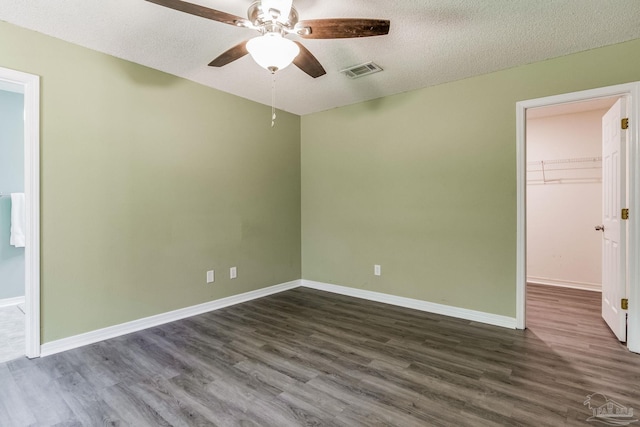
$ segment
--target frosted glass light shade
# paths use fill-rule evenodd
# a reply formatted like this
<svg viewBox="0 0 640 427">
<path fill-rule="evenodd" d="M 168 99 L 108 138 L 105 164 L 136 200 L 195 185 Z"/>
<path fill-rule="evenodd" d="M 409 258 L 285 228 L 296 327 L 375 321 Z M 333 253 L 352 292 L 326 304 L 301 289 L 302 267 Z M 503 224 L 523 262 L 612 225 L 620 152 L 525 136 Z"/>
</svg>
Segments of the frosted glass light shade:
<svg viewBox="0 0 640 427">
<path fill-rule="evenodd" d="M 277 33 L 267 33 L 262 36 L 256 37 L 248 41 L 246 47 L 254 60 L 262 67 L 272 72 L 283 69 L 290 65 L 298 54 L 300 50 L 297 44 Z"/>
</svg>

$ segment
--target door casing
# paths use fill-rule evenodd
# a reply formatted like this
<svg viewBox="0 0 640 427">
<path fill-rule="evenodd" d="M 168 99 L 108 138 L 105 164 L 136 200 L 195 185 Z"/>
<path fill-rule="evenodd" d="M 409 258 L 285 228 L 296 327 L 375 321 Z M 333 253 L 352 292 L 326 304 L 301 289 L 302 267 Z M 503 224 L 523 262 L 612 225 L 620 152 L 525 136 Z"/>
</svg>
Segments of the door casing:
<svg viewBox="0 0 640 427">
<path fill-rule="evenodd" d="M 25 179 L 26 224 L 25 267 L 25 355 L 31 359 L 40 356 L 40 267 L 40 102 L 40 77 L 35 75 L 0 67 L 0 81 L 22 86 L 24 97 L 24 143 L 25 163 L 24 167 Z"/>
<path fill-rule="evenodd" d="M 526 109 L 619 96 L 627 96 L 627 110 L 629 118 L 628 143 L 629 171 L 628 170 L 629 204 L 630 213 L 628 223 L 628 282 L 629 296 L 627 347 L 633 352 L 640 353 L 640 234 L 640 163 L 640 82 L 623 84 L 516 102 L 516 148 L 517 170 L 517 220 L 516 265 L 516 327 L 523 330 L 526 326 L 526 113 Z"/>
</svg>

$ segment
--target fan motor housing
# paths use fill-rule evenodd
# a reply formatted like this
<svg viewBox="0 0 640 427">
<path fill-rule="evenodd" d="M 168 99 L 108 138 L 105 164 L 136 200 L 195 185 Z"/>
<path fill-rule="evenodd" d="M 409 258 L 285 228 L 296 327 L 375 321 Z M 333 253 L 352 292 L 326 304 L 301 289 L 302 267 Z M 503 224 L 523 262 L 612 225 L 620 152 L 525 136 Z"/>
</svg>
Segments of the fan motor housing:
<svg viewBox="0 0 640 427">
<path fill-rule="evenodd" d="M 281 33 L 285 30 L 292 30 L 299 20 L 299 16 L 297 10 L 292 5 L 289 15 L 286 20 L 281 19 L 281 17 L 274 18 L 270 16 L 266 16 L 262 8 L 262 2 L 258 0 L 251 4 L 248 10 L 248 18 L 253 25 L 261 29 L 265 32 L 272 31 L 269 27 L 275 25 L 281 28 Z"/>
</svg>

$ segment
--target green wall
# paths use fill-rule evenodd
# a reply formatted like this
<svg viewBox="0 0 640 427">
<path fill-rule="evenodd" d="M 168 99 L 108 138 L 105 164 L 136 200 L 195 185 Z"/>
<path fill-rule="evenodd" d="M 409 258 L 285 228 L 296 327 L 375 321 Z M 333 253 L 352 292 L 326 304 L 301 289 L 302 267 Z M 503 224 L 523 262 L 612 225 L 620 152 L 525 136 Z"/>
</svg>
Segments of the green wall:
<svg viewBox="0 0 640 427">
<path fill-rule="evenodd" d="M 42 287 L 42 341 L 47 342 L 124 322 L 300 278 L 300 117 L 280 112 L 276 128 L 270 128 L 270 108 L 172 76 L 5 23 L 0 23 L 0 66 L 41 75 Z M 216 268 L 216 282 L 205 284 L 205 271 Z M 228 280 L 230 266 L 238 267 L 238 279 Z"/>
<path fill-rule="evenodd" d="M 302 117 L 302 267 L 304 279 L 342 285 L 508 316 L 515 316 L 516 267 L 516 182 L 515 105 L 518 101 L 640 80 L 640 39 L 607 47 L 306 116 Z M 382 276 L 373 276 L 373 264 L 382 264 Z"/>
</svg>

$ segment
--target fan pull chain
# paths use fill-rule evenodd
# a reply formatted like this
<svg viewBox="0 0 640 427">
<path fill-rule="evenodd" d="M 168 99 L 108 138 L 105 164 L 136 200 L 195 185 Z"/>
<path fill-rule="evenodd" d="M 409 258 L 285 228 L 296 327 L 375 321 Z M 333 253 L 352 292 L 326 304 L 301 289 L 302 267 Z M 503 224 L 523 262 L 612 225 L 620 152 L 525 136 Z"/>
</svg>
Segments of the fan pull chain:
<svg viewBox="0 0 640 427">
<path fill-rule="evenodd" d="M 275 89 L 276 77 L 275 73 L 272 73 L 272 97 L 271 108 L 271 127 L 275 126 L 276 115 L 275 108 Z"/>
</svg>

